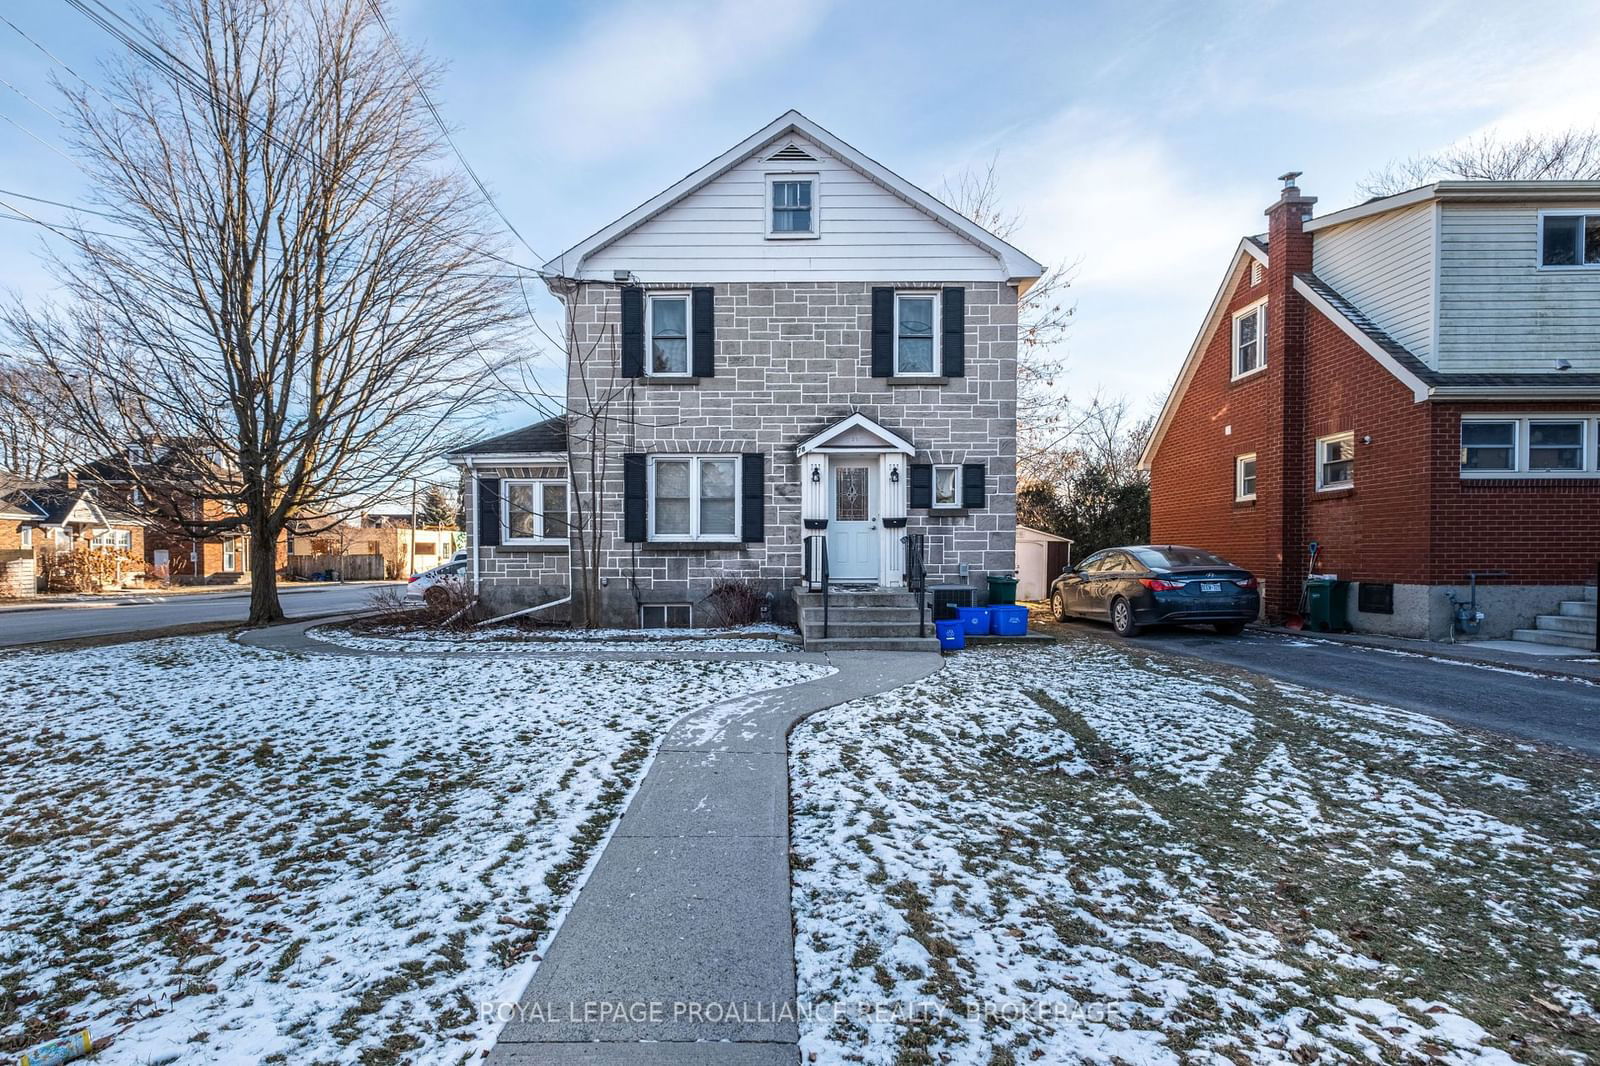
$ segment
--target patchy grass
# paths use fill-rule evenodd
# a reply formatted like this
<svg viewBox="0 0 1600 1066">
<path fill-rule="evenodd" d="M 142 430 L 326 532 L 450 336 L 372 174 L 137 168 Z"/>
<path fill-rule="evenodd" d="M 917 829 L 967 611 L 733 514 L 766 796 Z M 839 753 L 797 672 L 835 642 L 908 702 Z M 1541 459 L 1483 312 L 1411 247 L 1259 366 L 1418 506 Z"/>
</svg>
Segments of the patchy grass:
<svg viewBox="0 0 1600 1066">
<path fill-rule="evenodd" d="M 665 727 L 693 706 L 825 673 L 811 664 L 279 656 L 208 637 L 45 653 L 1 654 L 0 737 L 11 779 L 0 812 L 0 1052 L 83 1025 L 117 1042 L 99 1061 L 136 1063 L 178 1049 L 211 1063 L 298 1062 L 368 1064 L 457 1061 L 491 1032 L 477 1005 L 516 995 Z"/>
<path fill-rule="evenodd" d="M 1003 649 L 966 652 L 928 681 L 814 716 L 793 735 L 795 897 L 801 1003 L 817 1011 L 803 1027 L 803 1048 L 825 1063 L 1504 1061 L 1563 1063 L 1600 1057 L 1600 775 L 1590 761 L 1459 731 L 1437 721 L 1083 636 L 1046 652 Z M 863 1014 L 862 1004 L 901 1003 L 900 1014 Z"/>
</svg>

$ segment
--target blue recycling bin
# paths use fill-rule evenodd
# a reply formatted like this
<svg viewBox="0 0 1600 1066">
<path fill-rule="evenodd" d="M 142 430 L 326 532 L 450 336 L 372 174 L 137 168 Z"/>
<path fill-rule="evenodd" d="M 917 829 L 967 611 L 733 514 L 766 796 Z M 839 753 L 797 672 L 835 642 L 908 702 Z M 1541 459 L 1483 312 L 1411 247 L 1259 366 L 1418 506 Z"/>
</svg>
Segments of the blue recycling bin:
<svg viewBox="0 0 1600 1066">
<path fill-rule="evenodd" d="M 966 634 L 971 635 L 987 635 L 990 629 L 991 611 L 990 607 L 959 607 L 956 612 Z"/>
<path fill-rule="evenodd" d="M 940 644 L 941 650 L 957 650 L 965 648 L 965 630 L 962 623 L 958 618 L 950 620 L 939 620 L 935 622 L 936 634 Z"/>
<path fill-rule="evenodd" d="M 1027 633 L 1028 613 L 1027 607 L 1007 605 L 991 605 L 991 633 L 1000 636 L 1021 636 Z"/>
</svg>

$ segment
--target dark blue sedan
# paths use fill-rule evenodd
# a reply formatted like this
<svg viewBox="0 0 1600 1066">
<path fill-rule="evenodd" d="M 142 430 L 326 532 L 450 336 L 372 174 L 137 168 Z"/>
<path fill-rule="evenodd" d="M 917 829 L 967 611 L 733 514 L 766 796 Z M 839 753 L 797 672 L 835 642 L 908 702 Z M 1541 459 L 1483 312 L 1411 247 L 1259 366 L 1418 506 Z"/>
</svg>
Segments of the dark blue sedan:
<svg viewBox="0 0 1600 1066">
<path fill-rule="evenodd" d="M 1237 634 L 1260 615 L 1260 593 L 1256 576 L 1202 549 L 1173 545 L 1141 545 L 1106 549 L 1089 556 L 1075 568 L 1066 570 L 1052 583 L 1050 598 L 1052 612 L 1059 622 L 1073 616 L 1109 620 L 1119 636 L 1134 637 L 1143 626 L 1159 624 L 1210 624 L 1223 634 Z"/>
</svg>

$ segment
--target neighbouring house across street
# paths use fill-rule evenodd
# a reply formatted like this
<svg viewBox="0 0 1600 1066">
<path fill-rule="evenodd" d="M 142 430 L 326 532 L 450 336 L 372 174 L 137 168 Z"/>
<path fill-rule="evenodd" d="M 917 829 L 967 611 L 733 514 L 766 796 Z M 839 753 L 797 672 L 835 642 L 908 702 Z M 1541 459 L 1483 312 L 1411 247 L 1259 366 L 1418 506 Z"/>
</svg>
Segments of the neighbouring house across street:
<svg viewBox="0 0 1600 1066">
<path fill-rule="evenodd" d="M 1201 545 L 1257 572 L 1265 587 L 1265 614 L 1276 619 L 1296 611 L 1316 543 L 1316 571 L 1346 580 L 1350 622 L 1355 629 L 1438 639 L 1450 635 L 1455 614 L 1446 592 L 1465 598 L 1474 579 L 1482 635 L 1592 647 L 1595 610 L 1582 589 L 1600 565 L 1600 181 L 1443 181 L 1318 217 L 1290 174 L 1268 217 L 1267 233 L 1242 238 L 1142 457 L 1151 477 L 1152 541 Z"/>
<path fill-rule="evenodd" d="M 137 564 L 145 549 L 146 523 L 139 517 L 122 513 L 101 501 L 91 487 L 72 485 L 34 485 L 12 491 L 0 499 L 0 598 L 34 595 L 56 567 L 83 549 L 102 549 L 116 559 L 128 558 L 129 565 L 112 564 L 108 577 L 114 584 L 117 576 L 131 577 L 144 569 Z"/>
<path fill-rule="evenodd" d="M 830 582 L 876 592 L 878 610 L 899 610 L 911 570 L 923 563 L 929 583 L 967 585 L 982 603 L 986 576 L 1015 568 L 1015 421 L 1017 299 L 1043 272 L 1038 263 L 797 113 L 789 113 L 545 265 L 549 286 L 573 321 L 564 415 L 464 448 L 449 457 L 467 474 L 471 589 L 490 611 L 511 611 L 582 593 L 575 575 L 598 548 L 601 617 L 609 625 L 694 625 L 717 579 L 742 579 L 765 591 L 775 618 L 803 614 L 825 566 Z"/>
</svg>

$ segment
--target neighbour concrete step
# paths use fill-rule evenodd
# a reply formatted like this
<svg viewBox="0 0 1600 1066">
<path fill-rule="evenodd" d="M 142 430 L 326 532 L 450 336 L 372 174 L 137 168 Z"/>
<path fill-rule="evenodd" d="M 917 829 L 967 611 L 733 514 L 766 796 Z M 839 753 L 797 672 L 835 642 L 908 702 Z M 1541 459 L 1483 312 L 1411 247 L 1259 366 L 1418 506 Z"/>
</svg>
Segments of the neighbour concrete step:
<svg viewBox="0 0 1600 1066">
<path fill-rule="evenodd" d="M 1591 600 L 1578 600 L 1576 601 L 1562 601 L 1559 606 L 1559 614 L 1574 617 L 1596 618 L 1597 604 Z"/>
<path fill-rule="evenodd" d="M 839 651 L 914 652 L 918 651 L 939 652 L 939 642 L 933 635 L 923 639 L 913 637 L 878 637 L 814 639 L 806 641 L 806 650 L 820 652 Z"/>
<path fill-rule="evenodd" d="M 1514 640 L 1534 643 L 1569 646 L 1581 650 L 1592 650 L 1595 638 L 1587 634 L 1538 629 L 1515 629 L 1512 634 Z"/>
<path fill-rule="evenodd" d="M 834 617 L 828 622 L 827 637 L 918 637 L 918 628 L 914 620 L 909 623 L 864 621 L 849 617 L 842 618 Z M 815 624 L 802 625 L 802 635 L 807 642 L 823 637 L 823 626 L 819 619 Z M 930 620 L 925 627 L 924 636 L 934 636 L 934 629 Z"/>
<path fill-rule="evenodd" d="M 1596 619 L 1592 617 L 1582 617 L 1556 614 L 1554 615 L 1540 615 L 1536 617 L 1536 628 L 1541 631 L 1554 631 L 1594 635 L 1596 628 Z"/>
</svg>

